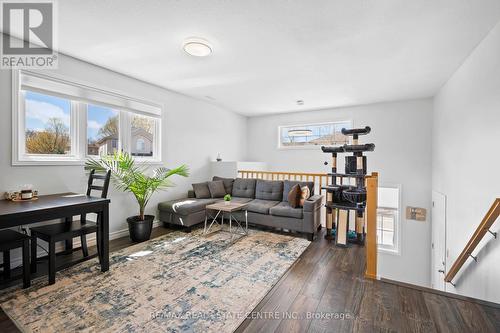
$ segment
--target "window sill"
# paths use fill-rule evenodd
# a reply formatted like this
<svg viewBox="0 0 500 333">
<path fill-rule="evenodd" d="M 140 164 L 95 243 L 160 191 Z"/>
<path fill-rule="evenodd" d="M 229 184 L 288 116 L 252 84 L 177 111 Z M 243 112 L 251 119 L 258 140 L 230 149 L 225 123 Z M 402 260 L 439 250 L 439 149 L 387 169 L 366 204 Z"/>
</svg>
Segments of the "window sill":
<svg viewBox="0 0 500 333">
<path fill-rule="evenodd" d="M 84 166 L 87 159 L 73 159 L 67 158 L 69 159 L 20 159 L 12 161 L 12 166 Z M 160 160 L 152 159 L 137 159 L 136 157 L 135 161 L 140 164 L 153 165 L 161 165 L 164 163 Z"/>
<path fill-rule="evenodd" d="M 81 159 L 77 158 L 39 158 L 35 159 L 35 158 L 24 157 L 22 158 L 12 160 L 12 166 L 40 166 L 63 165 L 84 165 L 85 161 Z"/>
</svg>

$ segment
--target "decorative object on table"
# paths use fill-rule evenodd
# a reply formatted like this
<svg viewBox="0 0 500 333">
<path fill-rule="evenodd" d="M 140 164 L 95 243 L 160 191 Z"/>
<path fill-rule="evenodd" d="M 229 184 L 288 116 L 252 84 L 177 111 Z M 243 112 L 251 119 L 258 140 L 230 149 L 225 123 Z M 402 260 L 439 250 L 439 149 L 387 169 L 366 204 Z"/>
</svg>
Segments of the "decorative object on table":
<svg viewBox="0 0 500 333">
<path fill-rule="evenodd" d="M 34 280 L 32 288 L 24 290 L 19 289 L 1 293 L 0 300 L 2 309 L 16 324 L 21 332 L 73 332 L 81 330 L 92 332 L 140 331 L 145 332 L 234 332 L 245 319 L 245 315 L 239 316 L 230 314 L 243 314 L 250 313 L 307 248 L 311 242 L 304 239 L 291 236 L 249 229 L 249 235 L 233 242 L 229 233 L 214 233 L 208 238 L 202 235 L 203 230 L 199 229 L 187 234 L 180 231 L 172 232 L 144 243 L 137 244 L 112 254 L 111 261 L 112 268 L 107 274 L 101 275 L 94 259 L 58 272 L 57 285 L 45 286 L 42 280 Z M 184 320 L 186 311 L 203 314 Z M 150 316 L 154 314 L 170 314 L 174 316 Z"/>
<path fill-rule="evenodd" d="M 18 198 L 19 195 L 20 197 L 20 193 L 16 191 L 6 191 L 4 194 L 4 198 L 7 200 L 13 200 Z"/>
<path fill-rule="evenodd" d="M 375 147 L 374 143 L 364 144 L 358 144 L 359 135 L 366 135 L 370 133 L 371 128 L 367 126 L 365 128 L 351 129 L 342 129 L 343 135 L 352 137 L 352 143 L 339 146 L 329 147 L 321 146 L 323 153 L 332 153 L 332 166 L 330 175 L 332 184 L 322 188 L 327 191 L 326 214 L 327 219 L 326 224 L 327 231 L 325 238 L 331 240 L 335 234 L 335 242 L 337 246 L 348 246 L 348 242 L 364 245 L 365 241 L 365 213 L 367 196 L 365 180 L 367 172 L 366 161 L 366 157 L 362 153 L 374 151 Z M 337 153 L 353 153 L 353 156 L 345 156 L 345 174 L 337 172 Z M 356 212 L 355 232 L 357 236 L 356 239 L 350 239 L 349 234 L 349 215 L 352 210 Z M 355 179 L 355 185 L 346 185 L 345 179 Z M 336 228 L 335 233 L 332 233 L 332 228 Z M 336 183 L 340 178 L 340 184 Z"/>
<path fill-rule="evenodd" d="M 130 154 L 118 151 L 111 155 L 103 155 L 96 159 L 90 158 L 86 161 L 85 168 L 100 171 L 111 170 L 111 175 L 113 182 L 118 189 L 127 192 L 131 192 L 135 197 L 139 206 L 139 215 L 129 217 L 127 220 L 129 229 L 130 237 L 134 242 L 140 242 L 148 240 L 151 234 L 154 215 L 145 215 L 145 210 L 147 205 L 153 194 L 160 190 L 164 190 L 175 185 L 168 179 L 174 175 L 188 177 L 188 169 L 186 165 L 183 165 L 174 169 L 169 169 L 165 167 L 161 167 L 153 170 L 153 176 L 147 175 L 149 167 L 145 164 L 137 163 Z"/>
<path fill-rule="evenodd" d="M 23 185 L 20 194 L 21 192 L 21 197 L 19 197 L 23 200 L 31 200 L 33 197 L 33 191 L 32 187 L 34 187 L 30 184 L 26 184 L 24 185 Z"/>
<path fill-rule="evenodd" d="M 30 188 L 24 188 L 26 184 L 21 191 L 9 191 L 5 192 L 4 196 L 6 200 L 15 201 L 15 202 L 26 201 L 33 201 L 38 199 L 38 192 L 37 190 L 33 190 Z"/>
<path fill-rule="evenodd" d="M 230 205 L 231 201 L 232 198 L 230 194 L 226 194 L 224 197 L 224 201 L 226 205 Z"/>
<path fill-rule="evenodd" d="M 219 152 L 216 159 L 217 162 L 221 162 L 222 160 L 221 155 Z"/>
<path fill-rule="evenodd" d="M 22 190 L 21 193 L 21 199 L 24 200 L 29 200 L 33 198 L 33 191 L 30 189 L 25 189 L 27 190 Z"/>
</svg>

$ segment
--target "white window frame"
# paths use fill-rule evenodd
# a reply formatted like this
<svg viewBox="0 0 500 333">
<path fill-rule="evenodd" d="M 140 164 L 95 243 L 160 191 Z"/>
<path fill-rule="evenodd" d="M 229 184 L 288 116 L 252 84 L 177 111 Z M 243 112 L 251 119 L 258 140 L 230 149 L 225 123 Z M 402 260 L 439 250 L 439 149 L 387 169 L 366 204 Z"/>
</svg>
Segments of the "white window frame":
<svg viewBox="0 0 500 333">
<path fill-rule="evenodd" d="M 282 128 L 287 127 L 315 126 L 328 125 L 334 124 L 334 125 L 342 123 L 349 123 L 352 129 L 353 127 L 353 120 L 336 120 L 334 121 L 329 121 L 314 123 L 306 123 L 296 124 L 280 125 L 278 126 L 277 145 L 277 149 L 282 150 L 303 150 L 316 149 L 320 149 L 321 145 L 313 145 L 293 146 L 283 146 L 281 140 L 281 132 Z"/>
<path fill-rule="evenodd" d="M 402 219 L 401 215 L 402 209 L 402 184 L 379 184 L 378 188 L 390 188 L 398 190 L 398 201 L 397 218 L 394 222 L 394 231 L 395 241 L 393 246 L 388 246 L 380 244 L 377 244 L 378 252 L 391 254 L 394 255 L 401 255 L 401 232 L 402 226 L 401 228 Z M 378 216 L 378 210 L 377 212 L 377 218 Z M 378 227 L 376 231 L 377 233 Z"/>
<path fill-rule="evenodd" d="M 24 70 L 12 70 L 12 166 L 33 165 L 83 165 L 88 157 L 87 136 L 87 104 L 91 104 L 111 108 L 119 112 L 119 149 L 130 153 L 130 114 L 137 114 L 155 118 L 155 128 L 152 157 L 135 157 L 138 161 L 148 163 L 161 163 L 162 159 L 161 152 L 161 137 L 163 106 L 159 103 L 147 101 L 107 89 L 103 89 L 96 86 L 67 79 L 59 75 L 41 73 Z M 71 138 L 71 153 L 67 155 L 25 154 L 25 101 L 22 90 L 28 90 L 71 100 L 70 134 Z M 40 85 L 44 89 L 36 89 Z"/>
</svg>

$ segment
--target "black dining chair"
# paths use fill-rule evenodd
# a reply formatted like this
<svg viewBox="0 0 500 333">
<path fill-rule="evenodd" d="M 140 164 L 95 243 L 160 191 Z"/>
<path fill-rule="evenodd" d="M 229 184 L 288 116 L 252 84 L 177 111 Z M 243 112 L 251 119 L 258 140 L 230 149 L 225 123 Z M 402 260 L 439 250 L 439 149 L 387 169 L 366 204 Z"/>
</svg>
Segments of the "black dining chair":
<svg viewBox="0 0 500 333">
<path fill-rule="evenodd" d="M 31 234 L 31 273 L 36 272 L 37 267 L 37 239 L 39 238 L 47 242 L 49 247 L 48 252 L 49 256 L 49 284 L 55 284 L 56 258 L 55 243 L 61 241 L 71 241 L 76 237 L 80 237 L 81 243 L 81 248 L 84 258 L 89 257 L 86 236 L 87 234 L 96 233 L 98 256 L 100 261 L 99 246 L 99 238 L 98 227 L 100 216 L 99 214 L 97 218 L 97 222 L 90 221 L 86 219 L 86 214 L 82 214 L 79 220 L 73 220 L 73 217 L 69 217 L 63 222 L 30 228 Z M 91 195 L 92 191 L 101 191 L 100 198 L 107 198 L 111 174 L 111 170 L 104 174 L 96 174 L 95 170 L 91 170 L 89 175 L 88 184 L 86 195 Z M 102 185 L 94 185 L 95 178 L 103 181 Z"/>
<path fill-rule="evenodd" d="M 23 281 L 23 288 L 29 287 L 31 283 L 30 275 L 29 244 L 30 236 L 11 230 L 0 230 L 0 252 L 3 252 L 3 274 L 4 280 L 9 280 L 11 276 L 11 271 L 10 250 L 18 248 L 22 248 Z"/>
</svg>

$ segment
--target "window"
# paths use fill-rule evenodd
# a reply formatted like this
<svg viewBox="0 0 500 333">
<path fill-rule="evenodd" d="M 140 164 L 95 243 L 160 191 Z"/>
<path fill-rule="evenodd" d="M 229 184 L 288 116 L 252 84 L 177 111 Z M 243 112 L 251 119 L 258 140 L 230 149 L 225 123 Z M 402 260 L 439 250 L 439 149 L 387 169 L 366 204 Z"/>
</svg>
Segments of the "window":
<svg viewBox="0 0 500 333">
<path fill-rule="evenodd" d="M 119 112 L 110 108 L 89 104 L 87 107 L 87 155 L 91 156 L 95 155 L 112 154 L 118 150 L 119 132 Z"/>
<path fill-rule="evenodd" d="M 390 252 L 399 253 L 399 225 L 400 217 L 399 219 L 400 203 L 400 189 L 397 185 L 393 187 L 378 187 L 377 230 L 377 237 L 378 249 Z"/>
<path fill-rule="evenodd" d="M 315 124 L 309 124 L 289 126 L 279 126 L 279 148 L 303 148 L 319 146 L 339 145 L 344 144 L 349 142 L 349 138 L 345 136 L 341 133 L 342 128 L 351 128 L 352 126 L 350 121 L 344 121 L 340 122 L 335 122 Z"/>
<path fill-rule="evenodd" d="M 145 142 L 143 138 L 139 138 L 138 140 L 137 138 L 136 145 L 136 150 L 140 152 L 140 151 L 144 151 L 145 149 Z"/>
<path fill-rule="evenodd" d="M 27 71 L 13 71 L 13 148 L 12 165 L 20 165 L 83 164 L 87 156 L 97 156 L 122 150 L 144 161 L 156 162 L 161 160 L 160 148 L 161 144 L 161 106 L 121 95 L 57 78 Z"/>
<path fill-rule="evenodd" d="M 48 95 L 27 91 L 21 91 L 24 98 L 25 119 L 24 126 L 24 150 L 25 154 L 33 156 L 40 155 L 71 155 L 73 150 L 72 144 L 70 119 L 72 106 L 70 100 Z"/>
</svg>

